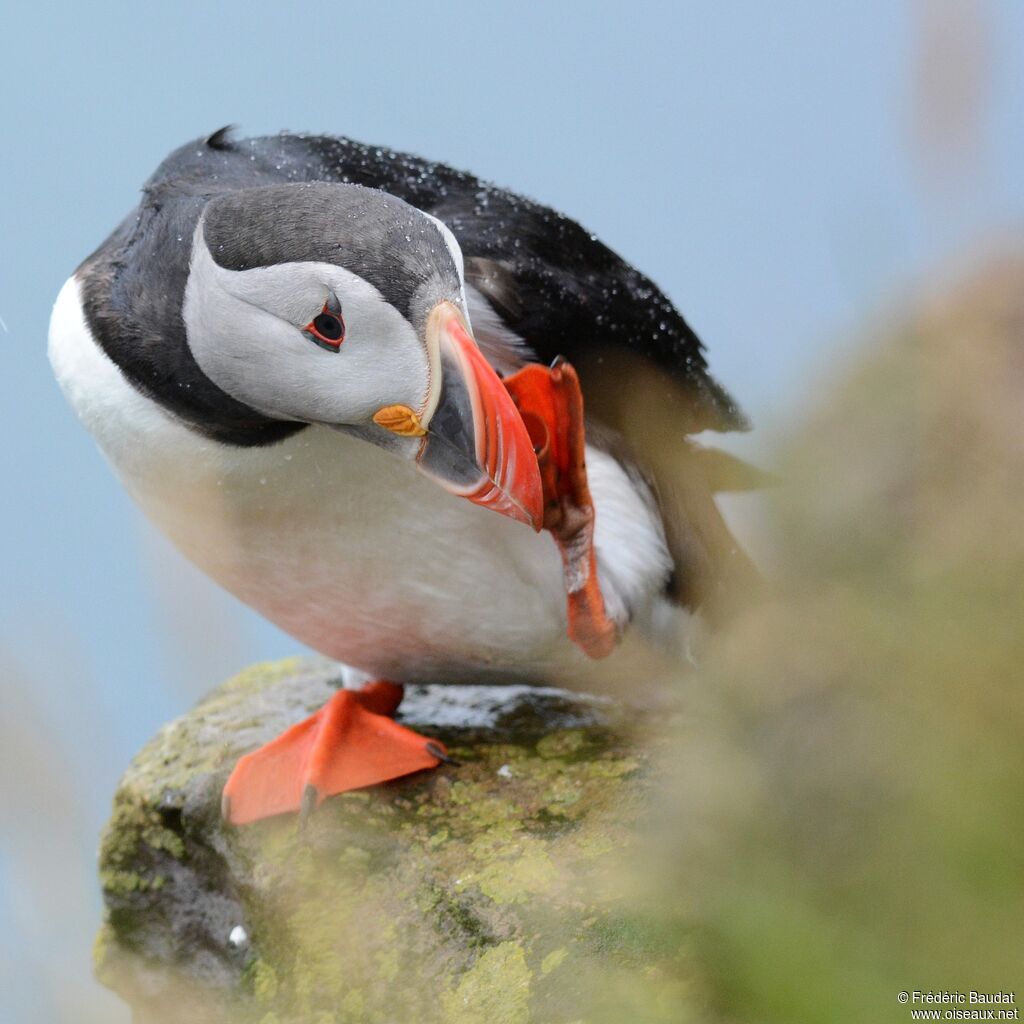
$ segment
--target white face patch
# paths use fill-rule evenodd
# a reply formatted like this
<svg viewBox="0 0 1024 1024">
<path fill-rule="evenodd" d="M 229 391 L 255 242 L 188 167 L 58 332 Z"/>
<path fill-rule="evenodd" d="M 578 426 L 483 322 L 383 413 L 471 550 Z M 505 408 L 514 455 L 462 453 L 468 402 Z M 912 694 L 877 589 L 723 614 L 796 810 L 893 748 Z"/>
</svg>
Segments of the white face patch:
<svg viewBox="0 0 1024 1024">
<path fill-rule="evenodd" d="M 226 393 L 269 417 L 337 425 L 367 426 L 381 406 L 400 404 L 421 411 L 429 401 L 431 380 L 426 347 L 409 322 L 368 281 L 336 265 L 320 262 L 292 262 L 240 271 L 225 270 L 214 261 L 205 243 L 201 221 L 196 230 L 183 310 L 189 346 L 203 372 Z M 339 301 L 345 326 L 344 342 L 336 353 L 323 350 L 303 335 L 303 328 L 318 315 L 331 294 Z"/>
</svg>

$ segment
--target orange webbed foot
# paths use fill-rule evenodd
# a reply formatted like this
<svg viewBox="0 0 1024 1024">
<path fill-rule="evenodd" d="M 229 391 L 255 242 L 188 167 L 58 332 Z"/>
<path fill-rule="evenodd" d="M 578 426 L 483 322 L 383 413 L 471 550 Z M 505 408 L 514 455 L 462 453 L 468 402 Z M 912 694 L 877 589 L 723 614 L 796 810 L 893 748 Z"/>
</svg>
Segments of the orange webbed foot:
<svg viewBox="0 0 1024 1024">
<path fill-rule="evenodd" d="M 402 686 L 376 681 L 357 691 L 340 689 L 316 713 L 286 730 L 279 737 L 239 759 L 222 792 L 223 819 L 236 826 L 283 813 L 299 811 L 306 815 L 329 796 L 383 782 L 435 766 L 448 759 L 443 743 L 421 736 L 391 719 L 401 700 Z"/>
<path fill-rule="evenodd" d="M 577 373 L 569 363 L 559 358 L 549 367 L 531 363 L 503 380 L 525 422 L 537 455 L 543 490 L 544 512 L 543 528 L 553 535 L 562 557 L 567 599 L 568 635 L 589 657 L 600 658 L 610 654 L 618 642 L 618 630 L 607 614 L 599 584 L 594 547 L 594 508 L 585 467 L 585 426 L 582 391 Z"/>
</svg>

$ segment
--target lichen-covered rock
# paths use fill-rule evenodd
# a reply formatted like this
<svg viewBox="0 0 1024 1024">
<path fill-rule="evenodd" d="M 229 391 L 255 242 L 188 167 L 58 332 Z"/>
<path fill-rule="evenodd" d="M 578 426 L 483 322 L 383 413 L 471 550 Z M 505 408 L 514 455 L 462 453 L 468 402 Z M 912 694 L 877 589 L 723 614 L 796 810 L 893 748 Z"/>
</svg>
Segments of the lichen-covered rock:
<svg viewBox="0 0 1024 1024">
<path fill-rule="evenodd" d="M 297 660 L 251 669 L 224 685 L 189 714 L 165 727 L 135 760 L 119 786 L 100 855 L 107 914 L 95 949 L 99 977 L 135 1007 L 136 1021 L 316 1022 L 507 1024 L 579 1022 L 595 980 L 623 970 L 626 984 L 650 994 L 650 1020 L 678 1020 L 675 1002 L 659 990 L 659 963 L 670 962 L 676 980 L 682 955 L 677 943 L 660 943 L 630 915 L 616 868 L 628 853 L 644 803 L 647 760 L 611 704 L 558 691 L 523 687 L 421 687 L 408 690 L 401 720 L 444 740 L 460 764 L 328 800 L 303 827 L 290 815 L 240 828 L 224 827 L 219 818 L 219 792 L 235 759 L 322 704 L 336 684 L 337 668 L 324 660 Z"/>
</svg>

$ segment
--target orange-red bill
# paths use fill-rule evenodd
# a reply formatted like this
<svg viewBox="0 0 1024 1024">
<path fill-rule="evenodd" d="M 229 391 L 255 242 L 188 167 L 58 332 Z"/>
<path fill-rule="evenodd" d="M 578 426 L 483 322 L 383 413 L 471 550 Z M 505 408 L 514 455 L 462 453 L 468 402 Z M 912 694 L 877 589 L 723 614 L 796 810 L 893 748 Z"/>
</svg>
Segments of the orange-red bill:
<svg viewBox="0 0 1024 1024">
<path fill-rule="evenodd" d="M 420 468 L 452 492 L 486 508 L 540 529 L 543 521 L 543 494 L 536 454 L 527 428 L 502 382 L 478 348 L 456 307 L 444 302 L 432 312 L 441 362 L 441 394 L 427 426 L 427 435 L 418 458 Z"/>
</svg>

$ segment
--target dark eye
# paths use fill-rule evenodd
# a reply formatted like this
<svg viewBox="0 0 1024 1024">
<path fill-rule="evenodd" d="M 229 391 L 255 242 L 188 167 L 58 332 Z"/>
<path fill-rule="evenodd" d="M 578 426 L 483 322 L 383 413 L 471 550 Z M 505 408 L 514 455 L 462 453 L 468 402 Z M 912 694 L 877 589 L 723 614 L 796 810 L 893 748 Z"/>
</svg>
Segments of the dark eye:
<svg viewBox="0 0 1024 1024">
<path fill-rule="evenodd" d="M 329 313 L 322 313 L 313 320 L 313 327 L 316 332 L 326 340 L 335 341 L 339 340 L 343 336 L 344 330 L 341 320 L 333 314 Z"/>
<path fill-rule="evenodd" d="M 320 347 L 333 352 L 338 351 L 344 339 L 345 331 L 344 321 L 340 313 L 340 309 L 329 308 L 329 306 L 336 306 L 335 302 L 325 303 L 323 310 L 303 329 L 306 336 Z"/>
</svg>

